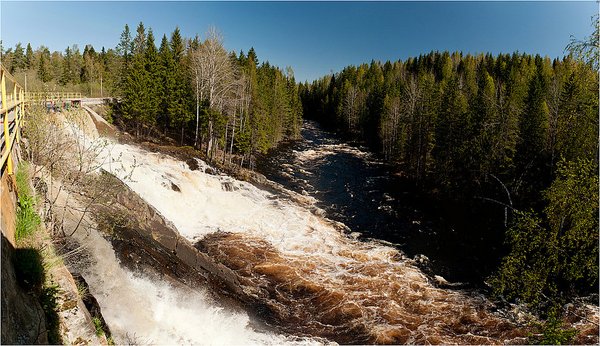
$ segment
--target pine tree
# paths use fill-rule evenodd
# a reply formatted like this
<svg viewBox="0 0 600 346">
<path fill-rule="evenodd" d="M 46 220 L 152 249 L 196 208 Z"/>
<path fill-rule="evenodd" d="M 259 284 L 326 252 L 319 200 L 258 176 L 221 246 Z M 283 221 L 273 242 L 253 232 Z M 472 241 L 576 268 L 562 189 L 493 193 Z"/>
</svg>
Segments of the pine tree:
<svg viewBox="0 0 600 346">
<path fill-rule="evenodd" d="M 50 68 L 51 68 L 49 60 L 50 58 L 50 54 L 47 48 L 43 47 L 41 50 L 41 52 L 39 60 L 38 70 L 37 72 L 38 76 L 43 83 L 45 83 L 49 82 L 52 78 L 51 71 L 50 73 Z"/>
<path fill-rule="evenodd" d="M 25 67 L 28 69 L 32 68 L 34 65 L 34 56 L 32 48 L 30 43 L 27 44 L 25 59 Z"/>
<path fill-rule="evenodd" d="M 143 54 L 145 50 L 147 42 L 146 33 L 145 27 L 144 26 L 142 22 L 140 22 L 136 30 L 136 35 L 132 42 L 132 54 L 135 55 Z"/>
<path fill-rule="evenodd" d="M 24 54 L 24 50 L 21 43 L 20 42 L 16 44 L 13 54 L 13 61 L 11 65 L 11 73 L 25 69 L 27 65 L 26 63 L 26 59 Z"/>
<path fill-rule="evenodd" d="M 137 33 L 132 45 L 132 52 L 130 65 L 126 72 L 127 72 L 122 89 L 123 93 L 122 112 L 125 119 L 131 120 L 135 128 L 135 132 L 136 136 L 140 136 L 143 123 L 143 120 L 147 120 L 149 117 L 147 110 L 149 106 L 148 101 L 152 98 L 148 95 L 152 92 L 147 89 L 150 77 L 148 74 L 146 60 L 147 57 L 145 53 L 147 43 L 145 29 L 142 22 L 140 22 L 137 29 Z"/>
<path fill-rule="evenodd" d="M 119 44 L 117 45 L 116 50 L 121 59 L 121 63 L 119 71 L 119 75 L 117 78 L 117 94 L 124 95 L 127 85 L 128 76 L 130 72 L 130 68 L 132 57 L 133 48 L 132 44 L 132 40 L 130 30 L 128 25 L 126 23 L 124 30 L 121 35 Z"/>
<path fill-rule="evenodd" d="M 60 82 L 62 85 L 66 85 L 72 81 L 73 77 L 73 59 L 70 46 L 65 49 L 65 53 L 64 58 L 62 64 L 62 73 L 60 78 Z"/>
<path fill-rule="evenodd" d="M 440 183 L 447 186 L 452 191 L 458 190 L 460 186 L 464 186 L 465 180 L 470 180 L 467 166 L 470 149 L 466 142 L 464 137 L 467 133 L 469 124 L 468 102 L 467 99 L 459 87 L 459 77 L 455 76 L 449 83 L 443 99 L 436 127 L 436 132 L 435 136 L 436 140 L 433 153 L 436 164 L 435 174 Z M 462 179 L 459 182 L 457 178 Z"/>
<path fill-rule="evenodd" d="M 189 100 L 190 99 L 189 86 L 190 84 L 187 79 L 188 73 L 184 59 L 184 47 L 178 26 L 172 34 L 169 45 L 172 53 L 172 64 L 169 71 L 170 89 L 170 95 L 167 104 L 167 111 L 170 116 L 172 126 L 178 126 L 181 130 L 181 142 L 183 145 L 184 137 L 184 131 L 187 124 L 191 119 Z"/>
<path fill-rule="evenodd" d="M 547 138 L 549 122 L 549 109 L 545 100 L 546 81 L 543 75 L 542 69 L 538 67 L 534 75 L 529 84 L 529 89 L 526 101 L 526 108 L 520 120 L 519 129 L 519 141 L 517 145 L 516 159 L 517 171 L 520 177 L 516 184 L 515 189 L 521 198 L 529 204 L 540 200 L 540 192 L 543 188 L 543 186 L 548 184 L 550 170 L 547 166 L 549 161 L 546 149 Z"/>
</svg>

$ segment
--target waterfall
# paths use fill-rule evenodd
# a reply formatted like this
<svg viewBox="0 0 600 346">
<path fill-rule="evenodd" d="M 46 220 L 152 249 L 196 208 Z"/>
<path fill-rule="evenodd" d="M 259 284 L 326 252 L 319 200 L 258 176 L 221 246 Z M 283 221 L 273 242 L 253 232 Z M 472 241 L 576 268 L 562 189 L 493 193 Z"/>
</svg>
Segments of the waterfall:
<svg viewBox="0 0 600 346">
<path fill-rule="evenodd" d="M 378 243 L 358 241 L 342 233 L 334 223 L 302 206 L 248 183 L 223 175 L 208 174 L 205 169 L 193 170 L 184 162 L 160 153 L 153 153 L 132 145 L 114 144 L 103 168 L 112 172 L 175 225 L 179 233 L 215 259 L 236 272 L 246 293 L 268 310 L 267 316 L 282 329 L 296 335 L 313 335 L 344 343 L 455 343 L 484 344 L 521 342 L 525 333 L 510 321 L 491 312 L 492 304 L 479 294 L 438 288 L 409 260 L 398 250 Z M 157 288 L 145 290 L 155 298 L 171 301 L 173 308 L 186 310 L 175 303 L 181 300 Z M 172 312 L 156 308 L 151 315 L 169 316 Z M 127 278 L 141 287 L 149 283 L 134 278 Z M 201 294 L 191 298 L 202 302 Z M 208 167 L 204 162 L 199 162 L 199 167 Z M 241 317 L 228 316 L 236 320 Z"/>
</svg>

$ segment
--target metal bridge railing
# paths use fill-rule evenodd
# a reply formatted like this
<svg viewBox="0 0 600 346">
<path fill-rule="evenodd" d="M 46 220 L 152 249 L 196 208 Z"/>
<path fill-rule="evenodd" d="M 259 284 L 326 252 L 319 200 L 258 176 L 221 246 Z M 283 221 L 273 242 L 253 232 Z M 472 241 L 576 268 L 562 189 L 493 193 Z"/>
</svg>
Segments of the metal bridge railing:
<svg viewBox="0 0 600 346">
<path fill-rule="evenodd" d="M 20 132 L 23 120 L 25 109 L 25 91 L 12 75 L 0 64 L 1 92 L 0 117 L 2 118 L 3 126 L 2 136 L 0 136 L 0 141 L 2 148 L 1 153 L 0 167 L 4 173 L 5 163 L 8 174 L 13 174 L 12 150 L 13 144 L 20 141 Z"/>
</svg>

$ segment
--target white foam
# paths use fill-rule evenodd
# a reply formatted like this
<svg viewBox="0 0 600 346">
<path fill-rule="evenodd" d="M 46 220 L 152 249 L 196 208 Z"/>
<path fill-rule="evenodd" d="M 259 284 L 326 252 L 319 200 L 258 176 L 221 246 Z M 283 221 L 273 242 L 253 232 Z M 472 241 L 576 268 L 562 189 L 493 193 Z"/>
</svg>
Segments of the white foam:
<svg viewBox="0 0 600 346">
<path fill-rule="evenodd" d="M 304 209 L 291 203 L 274 200 L 273 195 L 248 183 L 225 176 L 217 176 L 190 170 L 185 163 L 161 154 L 148 152 L 135 146 L 116 144 L 110 154 L 114 162 L 107 161 L 103 167 L 118 176 L 131 188 L 169 220 L 173 222 L 180 234 L 193 241 L 218 230 L 236 233 L 247 232 L 266 240 L 283 252 L 295 251 L 299 248 L 316 242 L 325 246 L 330 242 L 312 229 L 325 228 L 337 234 L 335 230 L 324 225 L 323 220 Z M 222 182 L 230 182 L 236 191 L 225 191 L 222 186 Z M 171 184 L 177 185 L 181 191 L 171 190 Z M 335 244 L 329 244 L 330 248 Z"/>
<path fill-rule="evenodd" d="M 173 287 L 165 282 L 135 275 L 120 265 L 112 247 L 102 236 L 92 229 L 88 232 L 76 232 L 74 236 L 87 248 L 92 259 L 90 266 L 81 272 L 90 286 L 90 292 L 98 301 L 105 319 L 117 344 L 146 344 L 257 345 L 306 344 L 318 344 L 315 340 L 287 336 L 253 329 L 248 314 L 225 307 L 212 299 L 204 289 L 191 290 Z M 243 209 L 226 203 L 244 203 L 248 200 L 261 200 L 268 197 L 226 176 L 216 177 L 199 171 L 191 172 L 184 163 L 153 154 L 132 146 L 116 144 L 98 136 L 96 132 L 84 130 L 91 120 L 84 118 L 82 123 L 63 120 L 63 133 L 75 140 L 77 150 L 89 152 L 97 165 L 118 176 L 177 225 L 180 230 L 188 230 L 184 235 L 192 238 L 211 232 L 222 225 L 215 221 L 226 216 L 230 208 Z M 241 193 L 224 192 L 220 183 L 226 181 L 241 187 Z M 174 192 L 171 183 L 178 185 L 183 193 Z M 238 196 L 232 200 L 224 196 Z M 202 162 L 203 170 L 209 167 Z M 248 218 L 252 211 L 246 211 Z M 237 221 L 245 215 L 239 215 Z"/>
<path fill-rule="evenodd" d="M 102 309 L 102 313 L 110 329 L 117 344 L 132 342 L 144 344 L 192 344 L 215 345 L 278 345 L 286 343 L 311 343 L 310 340 L 298 340 L 281 335 L 257 331 L 251 328 L 248 315 L 222 307 L 210 298 L 204 290 L 195 291 L 178 289 L 160 281 L 137 276 L 122 267 L 119 263 L 110 244 L 94 230 L 89 235 L 82 232 L 76 234 L 89 250 L 94 258 L 92 266 L 83 273 L 90 287 L 90 291 L 97 299 Z"/>
</svg>

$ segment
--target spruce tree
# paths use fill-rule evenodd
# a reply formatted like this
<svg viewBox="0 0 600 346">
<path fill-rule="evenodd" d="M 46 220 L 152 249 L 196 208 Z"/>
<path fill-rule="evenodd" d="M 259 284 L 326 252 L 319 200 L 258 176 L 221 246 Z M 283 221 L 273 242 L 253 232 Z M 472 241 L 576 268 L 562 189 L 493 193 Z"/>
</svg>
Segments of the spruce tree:
<svg viewBox="0 0 600 346">
<path fill-rule="evenodd" d="M 144 97 L 145 95 L 144 109 L 141 115 L 142 122 L 149 126 L 155 126 L 160 106 L 161 78 L 160 74 L 158 52 L 156 48 L 152 29 L 149 29 L 146 40 L 143 58 L 146 72 L 146 77 L 144 80 Z"/>
<path fill-rule="evenodd" d="M 132 57 L 133 46 L 132 45 L 132 40 L 130 30 L 128 25 L 126 23 L 124 30 L 121 35 L 120 41 L 116 48 L 117 53 L 121 59 L 121 66 L 119 71 L 119 75 L 117 79 L 117 87 L 118 91 L 117 94 L 124 95 L 126 91 L 125 90 L 127 87 L 128 76 L 130 72 L 130 68 Z"/>
<path fill-rule="evenodd" d="M 50 60 L 50 54 L 47 48 L 43 47 L 41 50 L 38 67 L 38 71 L 37 72 L 38 76 L 43 83 L 45 83 L 49 82 L 52 78 L 52 73 L 51 75 L 50 68 L 51 68 L 49 58 Z"/>
<path fill-rule="evenodd" d="M 11 73 L 25 69 L 27 65 L 26 62 L 26 58 L 24 54 L 24 50 L 21 43 L 20 42 L 16 44 L 13 54 L 13 61 L 11 65 Z"/>
<path fill-rule="evenodd" d="M 25 57 L 25 66 L 27 69 L 31 69 L 34 65 L 34 56 L 32 48 L 30 43 L 27 44 L 27 45 Z"/>
<path fill-rule="evenodd" d="M 172 97 L 174 87 L 173 68 L 174 62 L 168 40 L 165 34 L 163 36 L 159 50 L 160 70 L 161 83 L 160 87 L 161 91 L 160 113 L 158 117 L 158 124 L 167 128 L 171 126 L 173 122 L 172 117 L 168 110 L 171 96 Z"/>
<path fill-rule="evenodd" d="M 189 87 L 190 83 L 187 78 L 188 73 L 184 59 L 184 47 L 178 26 L 172 34 L 169 46 L 172 53 L 172 64 L 169 71 L 170 89 L 170 95 L 167 104 L 167 110 L 170 117 L 172 126 L 178 126 L 181 130 L 181 142 L 183 145 L 184 137 L 184 128 L 191 119 L 190 104 L 189 100 L 190 98 Z"/>
</svg>

